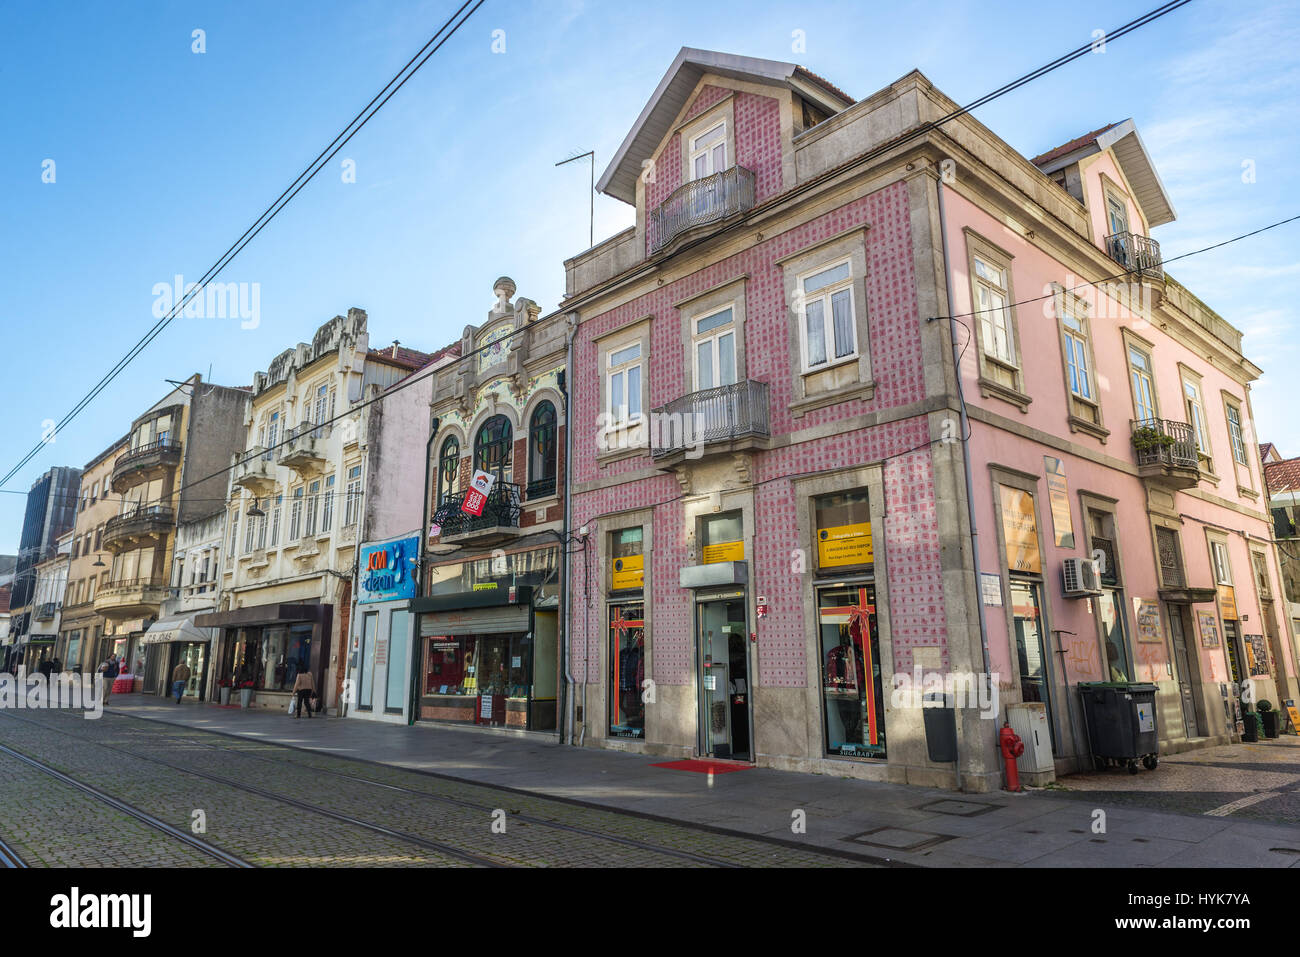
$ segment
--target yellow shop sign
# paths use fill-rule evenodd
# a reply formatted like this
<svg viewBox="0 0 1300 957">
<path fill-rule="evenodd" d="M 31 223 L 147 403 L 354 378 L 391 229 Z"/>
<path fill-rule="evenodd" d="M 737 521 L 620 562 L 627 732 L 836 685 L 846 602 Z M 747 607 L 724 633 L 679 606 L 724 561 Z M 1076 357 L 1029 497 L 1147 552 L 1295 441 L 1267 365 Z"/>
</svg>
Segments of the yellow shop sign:
<svg viewBox="0 0 1300 957">
<path fill-rule="evenodd" d="M 614 590 L 634 589 L 643 587 L 644 571 L 644 555 L 631 555 L 613 559 L 611 565 L 610 588 Z"/>
<path fill-rule="evenodd" d="M 703 546 L 703 563 L 708 564 L 729 561 L 743 561 L 745 557 L 743 541 L 724 542 Z"/>
<path fill-rule="evenodd" d="M 833 567 L 874 563 L 874 554 L 871 523 L 865 522 L 819 529 L 818 535 L 818 554 L 819 568 Z"/>
</svg>

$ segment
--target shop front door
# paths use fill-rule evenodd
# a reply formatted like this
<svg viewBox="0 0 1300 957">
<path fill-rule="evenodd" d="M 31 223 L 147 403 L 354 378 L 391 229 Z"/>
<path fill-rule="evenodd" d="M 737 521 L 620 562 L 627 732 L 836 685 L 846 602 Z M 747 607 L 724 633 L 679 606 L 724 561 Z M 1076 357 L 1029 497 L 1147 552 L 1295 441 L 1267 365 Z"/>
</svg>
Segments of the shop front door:
<svg viewBox="0 0 1300 957">
<path fill-rule="evenodd" d="M 696 621 L 698 666 L 700 749 L 701 756 L 752 761 L 750 705 L 751 696 L 746 635 L 745 597 L 742 591 L 737 597 L 702 599 L 697 602 Z"/>
<path fill-rule="evenodd" d="M 1195 709 L 1193 681 L 1197 673 L 1193 671 L 1193 666 L 1186 639 L 1183 616 L 1183 605 L 1168 605 L 1167 607 L 1174 652 L 1174 658 L 1186 735 L 1190 738 L 1204 736 L 1204 729 L 1200 726 Z"/>
</svg>

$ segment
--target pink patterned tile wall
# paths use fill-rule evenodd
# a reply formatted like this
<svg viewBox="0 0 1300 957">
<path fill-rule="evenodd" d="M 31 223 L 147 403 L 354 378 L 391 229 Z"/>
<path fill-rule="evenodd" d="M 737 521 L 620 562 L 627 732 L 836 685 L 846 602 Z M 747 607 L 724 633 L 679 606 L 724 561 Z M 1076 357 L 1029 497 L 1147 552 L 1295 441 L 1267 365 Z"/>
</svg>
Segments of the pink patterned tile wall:
<svg viewBox="0 0 1300 957">
<path fill-rule="evenodd" d="M 593 371 L 573 376 L 574 480 L 578 483 L 610 478 L 652 467 L 647 454 L 597 468 L 595 443 L 600 357 L 594 338 L 647 315 L 653 316 L 649 362 L 650 408 L 660 406 L 688 392 L 688 358 L 682 343 L 679 314 L 672 304 L 746 273 L 745 376 L 769 384 L 771 429 L 774 436 L 836 422 L 847 417 L 917 401 L 925 396 L 906 184 L 896 183 L 605 313 L 584 318 L 575 341 L 575 368 Z M 756 472 L 755 593 L 768 595 L 772 613 L 759 624 L 759 681 L 768 686 L 801 687 L 807 682 L 802 596 L 806 579 L 791 571 L 791 552 L 812 543 L 799 543 L 790 476 L 889 459 L 885 472 L 887 515 L 882 541 L 891 570 L 889 594 L 896 668 L 910 669 L 913 648 L 932 645 L 946 653 L 933 477 L 926 420 L 922 417 L 850 432 L 757 455 Z M 793 318 L 785 302 L 784 275 L 776 260 L 857 226 L 866 226 L 867 275 L 865 282 L 872 368 L 877 387 L 873 399 L 846 401 L 794 418 L 788 408 L 795 387 L 789 336 Z M 652 621 L 655 680 L 675 685 L 690 681 L 692 645 L 689 593 L 677 587 L 677 569 L 687 561 L 678 486 L 669 476 L 659 476 L 573 497 L 576 525 L 611 511 L 657 504 L 654 527 Z M 585 641 L 575 639 L 575 663 L 597 681 L 604 638 L 603 605 L 593 573 L 590 620 Z M 583 573 L 575 566 L 575 584 Z"/>
<path fill-rule="evenodd" d="M 743 92 L 737 94 L 734 108 L 736 131 L 736 163 L 755 173 L 755 202 L 761 202 L 782 191 L 782 144 L 780 124 L 780 102 L 774 98 Z"/>
<path fill-rule="evenodd" d="M 706 85 L 700 91 L 686 112 L 685 116 L 688 120 L 701 114 L 723 99 L 732 92 L 729 88 L 721 87 L 714 85 Z"/>
</svg>

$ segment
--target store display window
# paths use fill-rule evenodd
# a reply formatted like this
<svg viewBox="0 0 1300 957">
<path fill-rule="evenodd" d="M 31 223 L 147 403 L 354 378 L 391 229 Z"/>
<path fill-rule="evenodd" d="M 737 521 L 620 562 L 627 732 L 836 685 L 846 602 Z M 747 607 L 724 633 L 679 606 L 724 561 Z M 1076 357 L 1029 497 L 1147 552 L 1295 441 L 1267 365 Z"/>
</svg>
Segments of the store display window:
<svg viewBox="0 0 1300 957">
<path fill-rule="evenodd" d="M 884 706 L 874 585 L 837 585 L 818 589 L 817 595 L 824 722 L 827 754 L 835 756 L 886 758 Z"/>
<path fill-rule="evenodd" d="M 645 738 L 645 704 L 642 691 L 645 673 L 644 604 L 612 604 L 609 609 L 610 661 L 609 689 L 610 705 L 610 737 Z"/>
</svg>

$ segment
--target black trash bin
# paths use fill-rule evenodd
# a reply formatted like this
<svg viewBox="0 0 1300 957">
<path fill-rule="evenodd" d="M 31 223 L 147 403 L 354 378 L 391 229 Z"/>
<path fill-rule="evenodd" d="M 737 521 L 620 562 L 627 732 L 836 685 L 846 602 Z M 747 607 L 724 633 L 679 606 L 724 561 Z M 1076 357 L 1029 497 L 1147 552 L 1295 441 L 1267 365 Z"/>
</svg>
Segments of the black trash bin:
<svg viewBox="0 0 1300 957">
<path fill-rule="evenodd" d="M 923 721 L 929 758 L 934 763 L 954 762 L 958 760 L 955 721 L 955 712 L 952 705 L 951 696 L 940 693 L 926 693 L 923 699 Z"/>
<path fill-rule="evenodd" d="M 1139 759 L 1148 770 L 1154 770 L 1158 763 L 1158 726 L 1154 700 L 1157 689 L 1154 684 L 1127 682 L 1080 683 L 1079 687 L 1090 749 L 1097 771 L 1111 764 L 1126 765 L 1132 773 L 1136 773 Z"/>
</svg>

